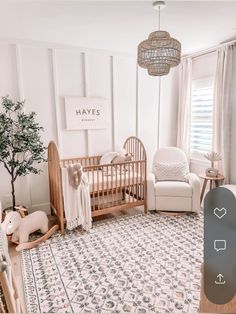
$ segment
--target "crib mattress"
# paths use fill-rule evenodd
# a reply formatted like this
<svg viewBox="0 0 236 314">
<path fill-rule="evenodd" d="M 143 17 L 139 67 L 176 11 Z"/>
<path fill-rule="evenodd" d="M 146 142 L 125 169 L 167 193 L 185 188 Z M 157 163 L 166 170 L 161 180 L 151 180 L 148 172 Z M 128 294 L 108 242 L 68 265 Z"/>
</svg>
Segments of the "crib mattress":
<svg viewBox="0 0 236 314">
<path fill-rule="evenodd" d="M 128 188 L 138 184 L 142 183 L 142 177 L 140 173 L 132 172 L 132 171 L 119 174 L 117 174 L 117 178 L 115 173 L 107 175 L 101 170 L 97 171 L 94 171 L 96 172 L 90 171 L 86 172 L 89 181 L 90 191 L 91 192 L 95 192 L 123 187 L 127 187 Z"/>
</svg>

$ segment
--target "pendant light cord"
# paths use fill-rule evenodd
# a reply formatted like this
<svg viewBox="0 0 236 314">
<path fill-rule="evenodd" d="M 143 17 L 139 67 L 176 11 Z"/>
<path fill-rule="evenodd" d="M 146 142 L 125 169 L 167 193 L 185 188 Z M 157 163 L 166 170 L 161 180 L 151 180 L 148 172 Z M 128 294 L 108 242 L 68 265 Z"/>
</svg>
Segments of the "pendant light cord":
<svg viewBox="0 0 236 314">
<path fill-rule="evenodd" d="M 158 103 L 157 122 L 157 151 L 160 147 L 160 115 L 161 98 L 161 78 L 159 75 L 158 80 Z M 161 16 L 160 12 L 161 10 L 161 6 L 158 6 L 158 31 L 160 31 L 161 20 Z"/>
<path fill-rule="evenodd" d="M 159 76 L 158 79 L 158 100 L 157 121 L 157 151 L 160 147 L 160 123 L 161 119 L 160 118 L 161 110 L 160 105 L 161 107 L 161 76 Z"/>
</svg>

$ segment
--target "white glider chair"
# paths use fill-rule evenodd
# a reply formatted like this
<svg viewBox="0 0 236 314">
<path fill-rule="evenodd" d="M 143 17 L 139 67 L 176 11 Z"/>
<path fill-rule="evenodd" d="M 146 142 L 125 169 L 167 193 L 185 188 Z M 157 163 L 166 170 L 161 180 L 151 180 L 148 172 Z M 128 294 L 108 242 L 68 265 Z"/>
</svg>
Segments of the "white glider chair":
<svg viewBox="0 0 236 314">
<path fill-rule="evenodd" d="M 153 163 L 153 171 L 148 175 L 147 186 L 147 202 L 148 210 L 170 211 L 175 212 L 194 212 L 199 213 L 200 209 L 200 181 L 197 175 L 189 172 L 188 162 L 184 152 L 178 148 L 174 147 L 165 147 L 167 148 L 162 148 L 155 153 Z"/>
</svg>

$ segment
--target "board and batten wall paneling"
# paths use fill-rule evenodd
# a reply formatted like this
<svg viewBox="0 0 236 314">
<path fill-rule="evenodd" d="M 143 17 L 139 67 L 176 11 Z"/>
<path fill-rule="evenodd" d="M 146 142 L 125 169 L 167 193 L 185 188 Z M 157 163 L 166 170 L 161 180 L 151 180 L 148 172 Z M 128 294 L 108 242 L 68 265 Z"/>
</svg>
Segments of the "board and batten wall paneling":
<svg viewBox="0 0 236 314">
<path fill-rule="evenodd" d="M 165 76 L 161 78 L 161 89 L 160 112 L 160 147 L 171 146 L 176 146 L 177 140 L 177 118 L 178 96 L 178 75 L 179 77 L 178 67 L 171 69 L 169 75 Z"/>
<path fill-rule="evenodd" d="M 68 131 L 66 130 L 65 109 L 65 96 L 77 96 L 84 97 L 86 96 L 85 81 L 85 58 L 83 53 L 77 51 L 63 50 L 56 50 L 56 58 L 55 65 L 57 69 L 57 93 L 59 94 L 54 96 L 58 98 L 58 108 L 56 108 L 59 113 L 58 116 L 60 120 L 58 122 L 61 141 L 61 146 L 60 151 L 62 158 L 77 156 L 86 156 L 88 153 L 88 147 L 86 131 L 84 130 L 74 130 Z"/>
<path fill-rule="evenodd" d="M 138 92 L 138 135 L 145 145 L 147 153 L 148 163 L 148 170 L 151 171 L 151 167 L 153 155 L 157 147 L 157 135 L 158 123 L 157 125 L 158 117 L 158 78 L 147 75 L 147 71 L 139 67 L 138 72 L 138 87 L 139 85 Z"/>
<path fill-rule="evenodd" d="M 113 111 L 112 109 L 111 72 L 112 71 L 111 67 L 110 56 L 93 54 L 86 54 L 86 96 L 88 97 L 103 98 L 107 100 L 109 123 L 106 128 L 102 129 L 89 130 L 88 138 L 89 140 L 89 151 L 90 155 L 100 155 L 105 152 L 113 150 L 112 137 L 113 132 L 112 127 L 112 123 L 113 119 L 112 115 Z"/>
<path fill-rule="evenodd" d="M 9 95 L 13 98 L 19 98 L 19 92 L 17 76 L 16 61 L 16 46 L 12 44 L 8 44 L 2 43 L 4 44 L 0 44 L 0 95 L 1 97 Z M 3 165 L 1 163 L 0 168 L 0 200 L 8 206 L 11 202 L 10 177 Z M 25 181 L 21 179 L 16 182 L 16 193 L 18 201 L 25 200 L 29 203 L 29 198 L 25 189 L 21 191 L 21 187 L 24 182 Z M 0 101 L 0 111 L 1 109 L 1 103 Z"/>
<path fill-rule="evenodd" d="M 146 70 L 139 68 L 138 73 L 138 134 L 144 143 L 147 151 L 148 163 L 148 170 L 151 171 L 153 157 L 158 145 L 158 129 L 159 131 L 159 147 L 176 146 L 177 115 L 178 95 L 178 68 L 172 69 L 171 70 L 168 76 L 161 77 L 160 109 L 158 113 L 159 91 L 159 78 L 147 75 Z M 158 127 L 158 114 L 160 114 L 160 127 Z"/>
<path fill-rule="evenodd" d="M 136 65 L 136 57 L 124 54 L 107 52 L 98 50 L 83 50 L 71 47 L 32 43 L 22 43 L 18 41 L 11 44 L 4 43 L 0 44 L 0 96 L 8 94 L 13 98 L 26 99 L 26 111 L 36 111 L 38 121 L 46 131 L 41 135 L 46 146 L 50 140 L 56 140 L 62 157 L 83 156 L 94 154 L 100 154 L 104 152 L 121 148 L 125 139 L 130 135 L 139 135 L 147 149 L 150 163 L 157 141 L 157 81 Z M 65 117 L 65 96 L 100 97 L 107 99 L 108 103 L 110 121 L 107 129 L 97 130 L 83 130 L 67 131 Z M 28 205 L 33 209 L 42 209 L 49 210 L 49 197 L 47 163 L 39 165 L 43 171 L 39 176 L 33 175 L 17 180 L 16 187 L 17 202 Z M 8 175 L 1 165 L 0 172 L 0 198 L 3 202 L 3 206 L 9 206 L 11 201 L 10 197 L 10 187 Z M 170 110 L 162 112 L 162 119 L 168 120 L 167 125 L 173 124 L 169 131 L 174 134 L 163 137 L 163 146 L 165 140 L 169 141 L 175 135 L 175 128 Z M 165 102 L 173 102 L 172 98 L 168 96 Z M 172 108 L 170 104 L 165 104 L 168 108 Z M 172 93 L 170 88 L 168 93 Z"/>
<path fill-rule="evenodd" d="M 18 48 L 19 52 L 22 73 L 21 74 L 23 90 L 23 94 L 26 100 L 25 106 L 25 110 L 29 112 L 33 111 L 37 113 L 36 119 L 39 124 L 44 128 L 44 132 L 42 132 L 42 139 L 46 147 L 51 139 L 55 140 L 57 136 L 56 135 L 55 112 L 53 107 L 54 103 L 53 93 L 52 66 L 51 53 L 49 49 L 38 47 L 33 47 L 23 46 Z M 31 199 L 32 207 L 36 206 L 38 208 L 39 203 L 43 206 L 48 203 L 49 196 L 48 183 L 47 163 L 46 162 L 38 166 L 43 170 L 40 175 L 31 174 L 25 178 L 29 180 L 29 191 Z"/>
<path fill-rule="evenodd" d="M 25 108 L 27 112 L 33 111 L 37 113 L 36 119 L 39 124 L 43 126 L 44 130 L 42 133 L 42 139 L 45 144 L 47 144 L 49 139 L 55 139 L 57 130 L 56 131 L 55 118 L 55 112 L 53 106 L 54 105 L 53 90 L 51 53 L 49 49 L 40 48 L 36 47 L 20 47 L 21 55 L 22 78 L 24 89 L 24 96 L 26 100 L 25 104 Z"/>
<path fill-rule="evenodd" d="M 13 97 L 18 97 L 18 84 L 17 80 L 16 63 L 16 49 L 15 45 L 7 44 L 0 44 L 0 96 L 2 97 L 7 95 L 11 95 Z"/>
<path fill-rule="evenodd" d="M 136 59 L 134 58 L 114 57 L 113 62 L 113 90 L 114 112 L 115 134 L 115 149 L 121 149 L 124 142 L 127 137 L 132 135 L 136 135 L 136 74 Z"/>
</svg>

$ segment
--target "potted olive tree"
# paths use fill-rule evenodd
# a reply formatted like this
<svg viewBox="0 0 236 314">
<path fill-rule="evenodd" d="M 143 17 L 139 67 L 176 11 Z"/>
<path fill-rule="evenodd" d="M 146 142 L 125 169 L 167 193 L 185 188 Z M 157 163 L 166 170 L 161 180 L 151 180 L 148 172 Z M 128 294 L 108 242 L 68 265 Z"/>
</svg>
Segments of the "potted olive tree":
<svg viewBox="0 0 236 314">
<path fill-rule="evenodd" d="M 44 155 L 45 153 L 45 149 L 40 134 L 43 129 L 36 121 L 34 112 L 26 113 L 23 111 L 24 105 L 24 101 L 13 101 L 8 96 L 2 98 L 2 109 L 0 112 L 0 161 L 3 165 L 10 176 L 11 183 L 12 205 L 12 209 L 15 210 L 16 203 L 15 190 L 15 182 L 17 178 L 32 173 L 37 174 L 41 173 L 39 169 L 35 167 L 37 164 L 45 161 Z"/>
</svg>

